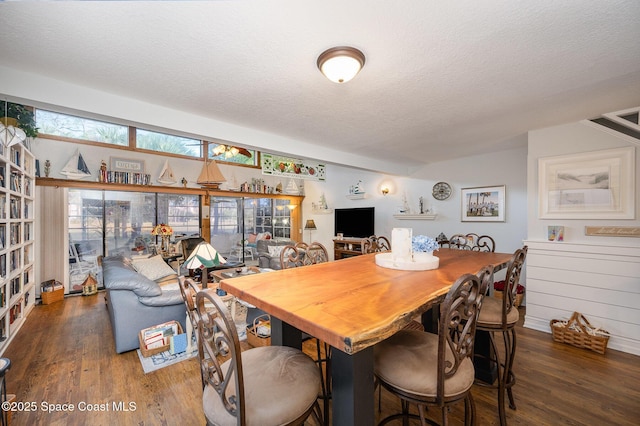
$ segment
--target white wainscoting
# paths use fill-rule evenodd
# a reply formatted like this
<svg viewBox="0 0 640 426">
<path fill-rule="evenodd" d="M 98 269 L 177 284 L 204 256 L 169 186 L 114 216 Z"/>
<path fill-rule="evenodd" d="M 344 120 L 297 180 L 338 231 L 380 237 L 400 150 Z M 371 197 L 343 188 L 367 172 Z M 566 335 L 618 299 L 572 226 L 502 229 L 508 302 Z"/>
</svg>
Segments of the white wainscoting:
<svg viewBox="0 0 640 426">
<path fill-rule="evenodd" d="M 575 310 L 584 314 L 591 324 L 607 330 L 611 335 L 607 347 L 640 356 L 640 246 L 633 246 L 621 237 L 619 246 L 532 240 L 524 242 L 529 248 L 526 263 L 526 310 L 525 327 L 551 333 L 549 322 L 553 319 L 569 318 Z"/>
</svg>

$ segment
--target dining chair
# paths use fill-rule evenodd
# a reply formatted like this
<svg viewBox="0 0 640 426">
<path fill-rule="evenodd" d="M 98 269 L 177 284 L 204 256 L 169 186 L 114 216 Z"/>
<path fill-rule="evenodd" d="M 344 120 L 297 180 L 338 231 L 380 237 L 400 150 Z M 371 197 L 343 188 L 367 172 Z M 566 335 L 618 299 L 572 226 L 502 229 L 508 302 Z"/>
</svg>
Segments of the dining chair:
<svg viewBox="0 0 640 426">
<path fill-rule="evenodd" d="M 411 418 L 418 418 L 423 425 L 436 423 L 426 417 L 427 406 L 435 406 L 440 408 L 443 425 L 448 423 L 449 405 L 463 400 L 465 404 L 465 424 L 475 424 L 475 406 L 471 392 L 475 373 L 472 357 L 477 317 L 481 307 L 485 290 L 493 276 L 490 272 L 493 268 L 489 265 L 481 277 L 466 273 L 455 281 L 441 305 L 437 334 L 420 331 L 403 329 L 374 347 L 374 361 L 375 377 L 383 387 L 401 399 L 401 412 L 385 418 L 378 424 L 382 425 L 399 418 L 406 422 Z M 410 413 L 409 406 L 412 402 L 418 405 L 418 414 Z"/>
<path fill-rule="evenodd" d="M 453 234 L 448 240 L 440 242 L 442 247 L 443 247 L 474 251 L 495 252 L 495 241 L 491 236 L 485 235 L 480 235 L 473 233 L 466 234 Z"/>
<path fill-rule="evenodd" d="M 294 245 L 289 245 L 284 247 L 281 253 L 281 268 L 285 269 L 312 265 L 329 261 L 327 249 L 320 242 L 314 242 L 308 244 L 301 242 Z M 326 343 L 316 339 L 316 362 L 320 371 L 321 383 L 321 396 L 323 403 L 325 421 L 328 421 L 329 400 L 331 399 L 331 346 Z M 313 337 L 303 333 L 303 339 L 307 340 Z"/>
<path fill-rule="evenodd" d="M 280 252 L 280 263 L 281 269 L 285 269 L 297 267 L 304 266 L 304 259 L 308 245 L 302 241 L 297 243 L 284 246 Z"/>
<path fill-rule="evenodd" d="M 192 342 L 194 331 L 197 331 L 198 322 L 198 318 L 195 305 L 195 297 L 198 291 L 200 290 L 195 282 L 190 278 L 180 275 L 178 278 L 180 291 L 185 305 L 186 313 L 186 321 L 187 347 L 187 352 L 190 353 L 192 349 Z"/>
<path fill-rule="evenodd" d="M 488 332 L 492 350 L 489 353 L 489 359 L 478 354 L 474 355 L 494 367 L 497 374 L 497 384 L 489 384 L 477 379 L 475 384 L 497 388 L 498 394 L 498 409 L 501 426 L 506 425 L 505 401 L 505 390 L 509 399 L 509 405 L 511 409 L 516 409 L 512 388 L 515 384 L 516 380 L 512 369 L 516 353 L 516 324 L 519 319 L 519 312 L 515 303 L 517 289 L 522 268 L 527 255 L 528 247 L 524 246 L 515 251 L 507 266 L 505 281 L 505 286 L 502 299 L 491 297 L 486 297 L 478 317 L 477 330 Z M 496 340 L 495 333 L 502 333 L 504 360 L 500 360 L 500 354 Z"/>
<path fill-rule="evenodd" d="M 310 416 L 321 424 L 322 418 L 317 398 L 320 387 L 320 377 L 314 361 L 300 350 L 283 346 L 265 346 L 248 349 L 242 352 L 235 324 L 221 298 L 211 288 L 197 292 L 196 309 L 198 317 L 198 351 L 203 383 L 203 409 L 208 425 L 253 425 L 257 426 L 280 425 L 302 425 Z"/>
<path fill-rule="evenodd" d="M 386 237 L 382 236 L 377 236 L 373 235 L 363 240 L 362 247 L 362 254 L 391 251 L 391 245 L 389 241 Z"/>
</svg>

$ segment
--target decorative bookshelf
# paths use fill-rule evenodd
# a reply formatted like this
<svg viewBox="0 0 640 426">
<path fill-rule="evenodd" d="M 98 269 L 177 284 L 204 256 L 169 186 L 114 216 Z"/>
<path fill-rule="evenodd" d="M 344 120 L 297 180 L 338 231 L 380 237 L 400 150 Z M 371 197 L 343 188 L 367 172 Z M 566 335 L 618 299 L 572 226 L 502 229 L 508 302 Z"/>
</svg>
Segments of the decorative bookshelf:
<svg viewBox="0 0 640 426">
<path fill-rule="evenodd" d="M 0 356 L 24 323 L 26 317 L 35 305 L 35 264 L 34 260 L 35 246 L 34 202 L 35 198 L 35 160 L 33 155 L 24 145 L 19 144 L 6 148 L 0 142 Z"/>
</svg>

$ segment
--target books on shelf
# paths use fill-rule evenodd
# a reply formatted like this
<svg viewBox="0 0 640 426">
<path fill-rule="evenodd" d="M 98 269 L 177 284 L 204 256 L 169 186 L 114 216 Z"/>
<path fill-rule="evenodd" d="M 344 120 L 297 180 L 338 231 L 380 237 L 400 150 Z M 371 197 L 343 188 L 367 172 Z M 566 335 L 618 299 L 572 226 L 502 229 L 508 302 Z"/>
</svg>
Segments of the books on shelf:
<svg viewBox="0 0 640 426">
<path fill-rule="evenodd" d="M 133 184 L 140 185 L 151 185 L 151 175 L 147 174 L 139 173 L 129 172 L 107 171 L 107 183 Z"/>
</svg>

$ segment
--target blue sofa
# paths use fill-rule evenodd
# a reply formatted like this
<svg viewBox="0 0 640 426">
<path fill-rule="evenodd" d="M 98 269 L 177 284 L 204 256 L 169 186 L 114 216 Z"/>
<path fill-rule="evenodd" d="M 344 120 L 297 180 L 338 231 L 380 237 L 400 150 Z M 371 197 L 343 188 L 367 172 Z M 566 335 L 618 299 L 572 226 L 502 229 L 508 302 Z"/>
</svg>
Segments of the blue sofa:
<svg viewBox="0 0 640 426">
<path fill-rule="evenodd" d="M 162 286 L 157 282 L 151 280 L 135 270 L 129 260 L 123 256 L 101 257 L 101 264 L 106 295 L 107 306 L 114 337 L 116 353 L 121 353 L 139 348 L 138 334 L 140 330 L 172 320 L 179 321 L 183 329 L 186 330 L 186 309 L 178 286 Z M 177 274 L 175 280 L 177 284 Z"/>
</svg>

